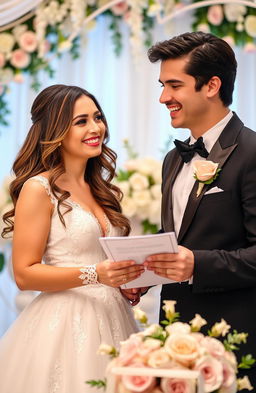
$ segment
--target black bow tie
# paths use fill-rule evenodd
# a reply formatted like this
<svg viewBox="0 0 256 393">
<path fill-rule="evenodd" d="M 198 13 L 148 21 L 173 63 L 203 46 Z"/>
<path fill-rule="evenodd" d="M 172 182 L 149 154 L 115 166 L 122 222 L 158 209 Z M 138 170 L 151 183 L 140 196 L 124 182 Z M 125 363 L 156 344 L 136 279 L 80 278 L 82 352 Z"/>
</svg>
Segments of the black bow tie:
<svg viewBox="0 0 256 393">
<path fill-rule="evenodd" d="M 202 136 L 201 138 L 200 136 L 195 143 L 190 145 L 188 143 L 177 140 L 174 141 L 174 143 L 183 161 L 183 162 L 188 163 L 193 157 L 195 153 L 197 153 L 201 156 L 205 158 L 207 158 L 209 154 L 205 147 Z"/>
</svg>

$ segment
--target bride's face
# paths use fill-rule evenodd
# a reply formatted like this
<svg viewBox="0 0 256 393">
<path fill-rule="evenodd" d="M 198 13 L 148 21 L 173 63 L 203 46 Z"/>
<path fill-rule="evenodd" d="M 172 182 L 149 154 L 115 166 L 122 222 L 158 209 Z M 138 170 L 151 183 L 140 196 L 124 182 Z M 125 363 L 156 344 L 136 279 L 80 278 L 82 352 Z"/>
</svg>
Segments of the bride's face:
<svg viewBox="0 0 256 393">
<path fill-rule="evenodd" d="M 76 102 L 74 106 L 72 125 L 66 136 L 62 142 L 62 152 L 65 157 L 87 159 L 100 155 L 102 151 L 102 145 L 104 138 L 106 129 L 101 112 L 98 109 L 93 101 L 88 96 L 82 95 Z"/>
</svg>

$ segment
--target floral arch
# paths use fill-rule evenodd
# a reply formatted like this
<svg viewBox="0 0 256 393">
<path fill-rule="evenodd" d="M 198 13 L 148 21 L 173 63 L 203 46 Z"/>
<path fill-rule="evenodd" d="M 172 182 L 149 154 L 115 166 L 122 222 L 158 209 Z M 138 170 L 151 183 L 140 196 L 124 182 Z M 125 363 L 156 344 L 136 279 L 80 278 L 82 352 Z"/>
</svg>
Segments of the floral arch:
<svg viewBox="0 0 256 393">
<path fill-rule="evenodd" d="M 152 42 L 151 30 L 156 23 L 163 24 L 187 11 L 193 12 L 193 22 L 190 30 L 200 30 L 212 33 L 225 39 L 232 45 L 242 46 L 244 50 L 252 52 L 256 50 L 256 2 L 249 0 L 207 0 L 203 1 L 191 0 L 68 0 L 3 0 L 0 5 L 0 124 L 5 125 L 8 112 L 5 96 L 8 91 L 8 86 L 11 81 L 22 82 L 24 73 L 30 74 L 32 78 L 32 88 L 39 89 L 38 72 L 43 70 L 51 76 L 54 71 L 51 66 L 51 60 L 53 56 L 60 56 L 64 51 L 68 51 L 74 59 L 78 57 L 81 38 L 91 29 L 95 26 L 99 17 L 107 17 L 109 22 L 109 28 L 112 32 L 113 48 L 118 56 L 122 49 L 121 23 L 127 24 L 130 30 L 130 43 L 132 51 L 134 57 L 138 56 L 143 45 L 149 46 Z"/>
</svg>

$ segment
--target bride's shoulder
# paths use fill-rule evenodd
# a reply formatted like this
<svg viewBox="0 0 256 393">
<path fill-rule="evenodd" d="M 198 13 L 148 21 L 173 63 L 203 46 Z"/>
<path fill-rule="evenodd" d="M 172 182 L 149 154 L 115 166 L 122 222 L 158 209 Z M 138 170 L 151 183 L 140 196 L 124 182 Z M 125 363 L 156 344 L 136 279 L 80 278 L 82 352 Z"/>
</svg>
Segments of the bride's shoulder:
<svg viewBox="0 0 256 393">
<path fill-rule="evenodd" d="M 21 192 L 21 195 L 27 195 L 32 199 L 37 198 L 42 201 L 42 199 L 46 199 L 45 198 L 49 199 L 49 195 L 52 202 L 52 195 L 50 187 L 48 177 L 48 172 L 44 172 L 32 177 L 31 177 L 24 182 Z"/>
</svg>

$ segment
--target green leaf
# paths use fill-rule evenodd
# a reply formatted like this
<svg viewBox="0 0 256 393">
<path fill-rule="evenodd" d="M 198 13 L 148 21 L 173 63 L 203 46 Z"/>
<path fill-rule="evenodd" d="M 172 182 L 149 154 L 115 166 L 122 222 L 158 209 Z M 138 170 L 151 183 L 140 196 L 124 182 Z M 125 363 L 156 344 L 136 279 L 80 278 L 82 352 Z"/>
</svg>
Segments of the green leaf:
<svg viewBox="0 0 256 393">
<path fill-rule="evenodd" d="M 93 387 L 97 387 L 98 389 L 103 388 L 104 388 L 105 391 L 106 387 L 106 379 L 102 380 L 89 380 L 85 382 L 87 384 L 92 386 Z"/>
<path fill-rule="evenodd" d="M 4 254 L 2 253 L 0 253 L 0 272 L 3 270 L 5 262 Z"/>
<path fill-rule="evenodd" d="M 146 219 L 142 221 L 143 233 L 144 234 L 148 233 L 153 234 L 158 232 L 158 226 L 155 224 L 149 223 L 151 222 L 147 219 Z"/>
<path fill-rule="evenodd" d="M 238 366 L 238 368 L 247 369 L 251 368 L 255 362 L 256 361 L 252 356 L 251 354 L 246 354 L 248 355 L 242 356 L 241 362 Z"/>
</svg>

